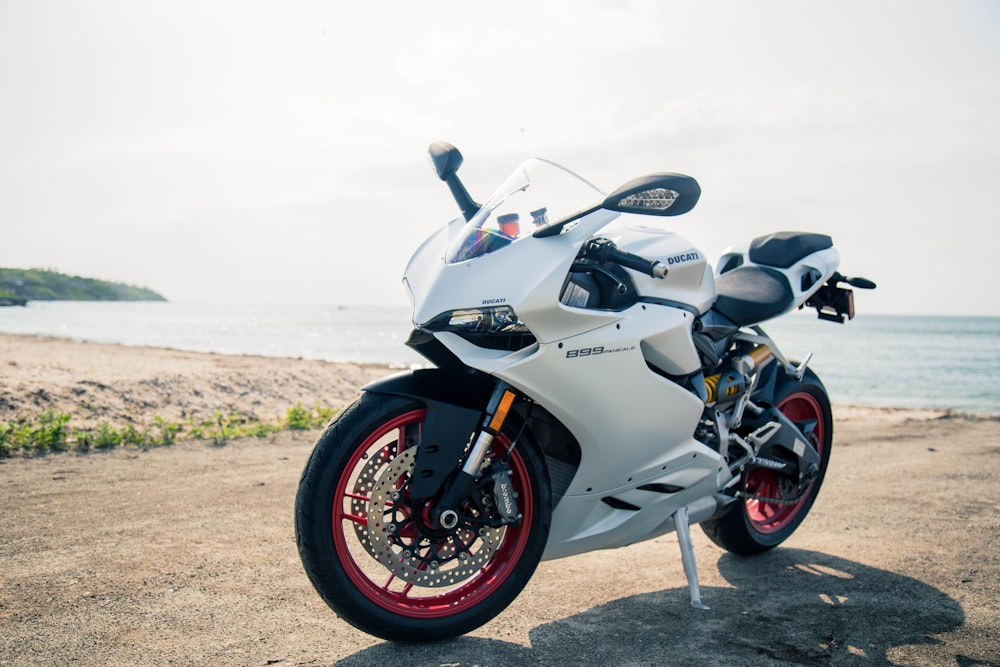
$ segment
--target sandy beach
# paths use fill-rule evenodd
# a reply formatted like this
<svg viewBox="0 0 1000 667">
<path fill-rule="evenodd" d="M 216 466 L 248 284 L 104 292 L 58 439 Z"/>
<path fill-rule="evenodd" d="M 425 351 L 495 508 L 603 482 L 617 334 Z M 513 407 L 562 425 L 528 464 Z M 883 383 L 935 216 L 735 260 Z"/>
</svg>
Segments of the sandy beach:
<svg viewBox="0 0 1000 667">
<path fill-rule="evenodd" d="M 386 367 L 243 355 L 235 356 L 73 341 L 55 338 L 0 334 L 0 422 L 33 416 L 44 410 L 73 414 L 73 423 L 81 427 L 103 422 L 119 427 L 128 423 L 148 426 L 158 416 L 165 420 L 179 422 L 211 417 L 217 410 L 225 414 L 237 411 L 263 421 L 275 420 L 297 403 L 339 408 L 355 398 L 361 386 L 392 371 Z"/>
<path fill-rule="evenodd" d="M 707 611 L 690 609 L 675 535 L 624 548 L 542 563 L 522 595 L 502 615 L 468 636 L 434 645 L 395 645 L 367 636 L 336 618 L 312 589 L 300 565 L 294 541 L 292 515 L 297 480 L 318 432 L 291 432 L 218 444 L 183 440 L 169 447 L 0 458 L 0 665 L 509 665 L 1000 665 L 1000 419 L 951 414 L 835 406 L 834 449 L 825 485 L 808 519 L 784 546 L 757 558 L 735 558 L 716 547 L 696 528 L 692 531 Z M 179 421 L 234 410 L 272 420 L 298 402 L 342 408 L 364 383 L 393 371 L 385 367 L 139 348 L 0 334 L 0 424 L 48 410 L 73 414 L 73 424 L 150 424 L 155 417 Z"/>
</svg>

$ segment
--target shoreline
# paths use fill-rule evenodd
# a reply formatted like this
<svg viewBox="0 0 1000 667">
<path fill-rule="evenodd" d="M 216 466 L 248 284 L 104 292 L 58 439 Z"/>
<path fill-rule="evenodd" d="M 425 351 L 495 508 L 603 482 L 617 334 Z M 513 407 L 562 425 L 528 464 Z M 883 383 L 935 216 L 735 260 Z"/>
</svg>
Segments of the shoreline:
<svg viewBox="0 0 1000 667">
<path fill-rule="evenodd" d="M 297 404 L 341 410 L 358 395 L 363 385 L 402 369 L 398 365 L 339 362 L 311 359 L 182 350 L 170 348 L 95 342 L 43 335 L 0 333 L 0 424 L 34 418 L 46 411 L 69 414 L 75 427 L 92 427 L 98 424 L 151 426 L 157 418 L 170 422 L 188 422 L 237 412 L 254 421 L 271 422 Z M 889 423 L 936 420 L 1000 421 L 1000 416 L 958 412 L 947 409 L 890 407 L 856 404 L 834 404 L 836 422 L 878 419 Z"/>
<path fill-rule="evenodd" d="M 91 427 L 101 423 L 150 427 L 158 418 L 170 422 L 185 422 L 238 412 L 252 420 L 268 422 L 281 417 L 296 404 L 341 409 L 354 399 L 363 385 L 396 371 L 388 366 L 246 355 L 236 355 L 78 341 L 47 336 L 0 334 L 0 423 L 33 418 L 46 411 L 71 415 L 73 426 Z"/>
</svg>

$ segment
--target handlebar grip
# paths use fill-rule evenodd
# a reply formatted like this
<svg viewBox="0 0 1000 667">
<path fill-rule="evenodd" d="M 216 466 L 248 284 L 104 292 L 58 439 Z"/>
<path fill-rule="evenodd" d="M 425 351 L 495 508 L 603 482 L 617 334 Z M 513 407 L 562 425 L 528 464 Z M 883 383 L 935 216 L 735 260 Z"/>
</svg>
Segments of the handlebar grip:
<svg viewBox="0 0 1000 667">
<path fill-rule="evenodd" d="M 630 268 L 655 278 L 665 278 L 667 271 L 667 267 L 660 262 L 654 260 L 650 260 L 634 254 L 623 251 L 615 251 L 610 254 L 612 259 L 624 267 Z"/>
<path fill-rule="evenodd" d="M 596 239 L 590 242 L 588 254 L 603 262 L 612 262 L 648 275 L 655 278 L 665 278 L 668 272 L 667 266 L 656 260 L 650 260 L 629 252 L 618 249 L 614 243 L 606 239 Z"/>
</svg>

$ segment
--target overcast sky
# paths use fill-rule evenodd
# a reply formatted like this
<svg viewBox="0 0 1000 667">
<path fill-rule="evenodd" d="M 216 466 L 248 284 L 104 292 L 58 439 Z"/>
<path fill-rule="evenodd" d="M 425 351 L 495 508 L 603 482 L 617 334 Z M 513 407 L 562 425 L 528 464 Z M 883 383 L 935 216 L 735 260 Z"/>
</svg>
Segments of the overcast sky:
<svg viewBox="0 0 1000 667">
<path fill-rule="evenodd" d="M 148 286 L 174 301 L 406 305 L 400 274 L 414 246 L 458 211 L 426 161 L 426 146 L 437 139 L 455 143 L 465 155 L 464 177 L 473 195 L 483 200 L 524 157 L 541 156 L 560 162 L 607 191 L 648 171 L 678 171 L 698 178 L 704 192 L 697 208 L 686 216 L 661 220 L 715 259 L 728 245 L 779 229 L 830 233 L 842 256 L 841 272 L 874 278 L 880 290 L 857 295 L 859 311 L 886 313 L 1000 314 L 996 274 L 1000 180 L 1000 1 L 970 1 L 558 1 L 378 3 L 120 0 L 0 0 L 0 266 L 37 267 Z"/>
</svg>

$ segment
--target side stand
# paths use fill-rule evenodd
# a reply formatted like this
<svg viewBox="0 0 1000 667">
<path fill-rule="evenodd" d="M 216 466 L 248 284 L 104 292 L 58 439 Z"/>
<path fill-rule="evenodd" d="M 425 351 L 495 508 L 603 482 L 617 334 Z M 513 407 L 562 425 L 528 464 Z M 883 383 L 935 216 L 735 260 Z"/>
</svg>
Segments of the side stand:
<svg viewBox="0 0 1000 667">
<path fill-rule="evenodd" d="M 691 606 L 697 609 L 709 610 L 708 606 L 704 605 L 701 601 L 696 561 L 690 535 L 689 519 L 687 506 L 679 508 L 674 514 L 673 518 L 681 552 L 682 562 L 688 583 L 690 594 Z"/>
</svg>

